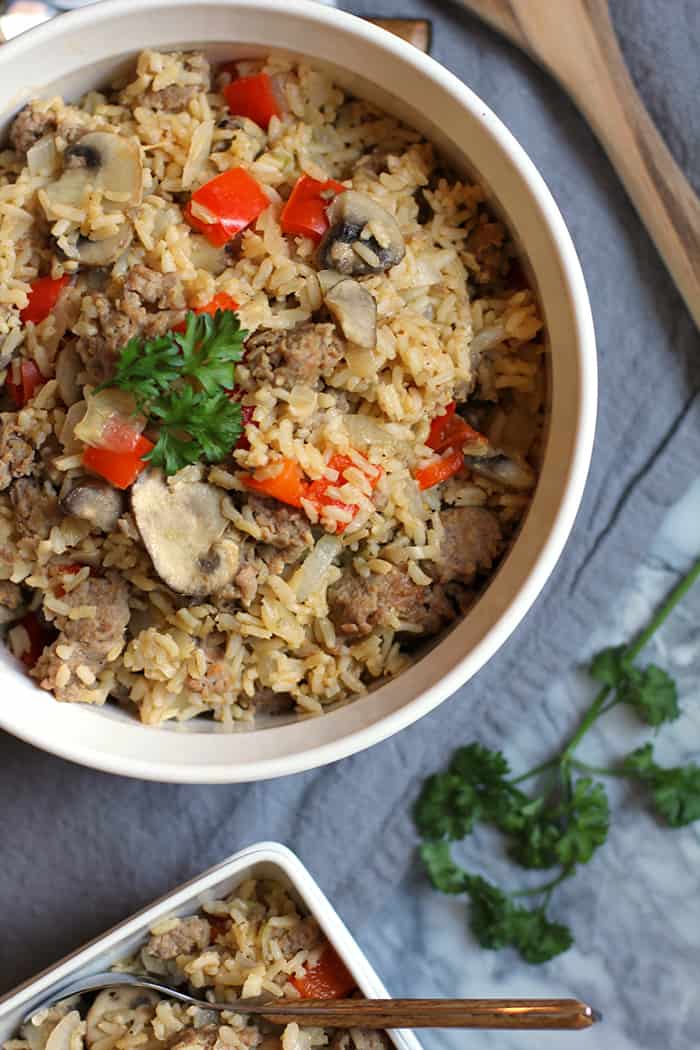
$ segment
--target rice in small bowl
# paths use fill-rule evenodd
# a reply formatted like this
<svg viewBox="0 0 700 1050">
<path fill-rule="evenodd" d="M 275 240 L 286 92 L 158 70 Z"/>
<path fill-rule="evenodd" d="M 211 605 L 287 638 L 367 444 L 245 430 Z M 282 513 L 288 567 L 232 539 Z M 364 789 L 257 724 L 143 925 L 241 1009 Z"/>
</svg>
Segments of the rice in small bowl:
<svg viewBox="0 0 700 1050">
<path fill-rule="evenodd" d="M 111 531 L 82 530 L 71 514 L 38 540 L 15 542 L 9 582 L 33 587 L 58 632 L 37 676 L 44 688 L 70 691 L 62 698 L 102 702 L 109 693 L 126 699 L 148 724 L 210 712 L 228 729 L 287 695 L 294 705 L 294 720 L 242 737 L 195 721 L 175 735 L 144 730 L 115 709 L 38 703 L 30 720 L 10 712 L 8 728 L 39 743 L 51 723 L 64 725 L 58 750 L 72 749 L 67 726 L 77 718 L 83 740 L 72 755 L 97 765 L 161 779 L 248 779 L 299 769 L 358 749 L 414 719 L 472 674 L 523 614 L 559 552 L 582 487 L 593 422 L 594 364 L 586 301 L 573 251 L 547 192 L 505 131 L 461 85 L 433 63 L 359 21 L 304 5 L 280 8 L 263 41 L 250 6 L 191 4 L 211 29 L 201 39 L 236 39 L 236 46 L 184 49 L 175 28 L 189 6 L 150 4 L 147 49 L 137 56 L 125 38 L 118 62 L 100 61 L 87 70 L 66 53 L 44 100 L 60 86 L 72 101 L 93 88 L 81 105 L 49 104 L 50 131 L 69 158 L 109 127 L 139 145 L 145 183 L 128 216 L 133 238 L 112 268 L 107 289 L 72 279 L 78 312 L 70 330 L 82 368 L 77 400 L 89 401 L 105 374 L 93 374 L 128 306 L 138 326 L 181 325 L 187 308 L 201 310 L 223 293 L 236 303 L 238 323 L 251 335 L 235 375 L 242 405 L 251 410 L 244 441 L 226 461 L 193 464 L 166 479 L 151 468 L 134 483 L 130 507 Z M 254 595 L 231 575 L 216 601 L 178 557 L 170 568 L 144 523 L 154 505 L 170 512 L 213 496 L 227 529 L 256 582 Z M 51 261 L 53 279 L 69 275 L 84 242 L 119 237 L 119 208 L 85 197 L 83 211 L 65 209 L 60 158 L 55 179 L 21 169 L 5 188 L 9 209 L 24 210 L 17 193 L 34 194 L 67 266 Z M 199 209 L 198 190 L 235 166 L 254 178 L 270 203 L 239 238 L 223 269 L 192 255 L 208 213 Z M 263 128 L 227 121 L 225 62 L 236 58 L 236 77 L 272 76 L 284 94 L 284 115 Z M 341 237 L 293 237 L 283 228 L 286 203 L 302 177 L 328 188 L 330 224 Z M 16 417 L 22 438 L 37 444 L 36 426 L 63 437 L 56 421 L 70 412 L 39 346 L 48 381 Z M 288 462 L 300 467 L 304 480 L 293 511 L 270 510 Z M 377 312 L 371 341 L 343 311 L 343 283 Z M 84 471 L 80 445 L 57 450 L 64 477 L 51 479 L 62 500 Z M 438 634 L 466 608 L 470 613 L 422 660 L 410 667 L 414 638 Z M 98 36 L 120 5 L 109 4 L 73 17 Z M 448 474 L 450 430 L 463 415 L 460 445 L 469 466 Z M 381 65 L 413 73 L 398 102 Z M 16 295 L 42 253 L 35 250 L 11 272 Z M 95 619 L 96 608 L 120 610 L 115 588 L 129 586 L 128 611 Z M 495 576 L 490 573 L 512 541 L 542 471 L 524 526 Z M 339 44 L 332 68 L 324 59 L 323 35 L 330 30 Z M 29 518 L 17 500 L 5 510 L 9 529 Z M 399 693 L 393 681 L 343 707 L 343 702 L 401 671 Z M 468 114 L 473 145 L 465 160 L 459 148 Z M 552 401 L 546 452 L 543 429 L 550 373 Z M 29 131 L 48 116 L 46 104 L 28 118 Z M 400 256 L 392 256 L 392 228 L 388 214 L 401 237 Z M 540 297 L 523 277 L 523 252 Z M 202 83 L 207 60 L 218 80 Z M 488 581 L 488 603 L 474 597 Z M 368 42 L 360 60 L 352 41 Z M 323 718 L 298 720 L 333 706 Z M 342 259 L 350 242 L 355 263 Z"/>
</svg>

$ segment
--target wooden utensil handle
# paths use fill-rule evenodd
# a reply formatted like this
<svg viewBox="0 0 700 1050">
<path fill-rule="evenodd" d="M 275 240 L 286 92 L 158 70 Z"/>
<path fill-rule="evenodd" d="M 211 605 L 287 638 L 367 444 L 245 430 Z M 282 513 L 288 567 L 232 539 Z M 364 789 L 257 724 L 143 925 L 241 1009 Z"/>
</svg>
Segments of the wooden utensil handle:
<svg viewBox="0 0 700 1050">
<path fill-rule="evenodd" d="M 609 14 L 607 0 L 477 0 L 461 0 L 464 4 L 528 51 L 560 80 L 596 132 L 676 283 L 696 323 L 700 328 L 700 202 L 656 129 L 637 92 L 624 61 Z"/>
<path fill-rule="evenodd" d="M 366 1000 L 344 1000 L 305 1000 L 285 1003 L 289 1012 L 271 1005 L 265 1009 L 264 1017 L 277 1023 L 286 1024 L 295 1021 L 337 1027 L 360 1027 L 374 1029 L 409 1028 L 545 1029 L 582 1029 L 590 1026 L 595 1019 L 592 1009 L 576 999 L 508 1000 L 489 999 L 481 1000 L 424 1000 L 420 999 Z"/>
</svg>

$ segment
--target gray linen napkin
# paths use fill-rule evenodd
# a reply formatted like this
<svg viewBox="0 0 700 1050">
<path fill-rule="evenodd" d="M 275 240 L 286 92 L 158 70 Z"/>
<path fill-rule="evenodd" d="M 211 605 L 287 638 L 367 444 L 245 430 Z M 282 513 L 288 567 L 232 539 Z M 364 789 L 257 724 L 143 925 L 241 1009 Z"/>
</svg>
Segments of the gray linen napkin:
<svg viewBox="0 0 700 1050">
<path fill-rule="evenodd" d="M 568 547 L 545 591 L 515 635 L 480 674 L 432 714 L 388 742 L 326 769 L 274 782 L 238 787 L 175 787 L 124 780 L 78 768 L 0 735 L 0 929 L 0 992 L 187 878 L 257 838 L 278 838 L 296 849 L 352 926 L 359 930 L 413 861 L 415 840 L 407 813 L 424 775 L 443 763 L 455 744 L 477 736 L 492 746 L 520 732 L 557 674 L 586 655 L 591 630 L 626 584 L 637 561 L 649 545 L 666 508 L 696 476 L 700 459 L 699 337 L 650 242 L 593 135 L 557 86 L 525 57 L 457 7 L 419 0 L 354 0 L 346 6 L 358 14 L 420 16 L 434 20 L 434 56 L 474 88 L 511 128 L 539 167 L 564 212 L 584 265 L 596 321 L 600 358 L 600 416 L 595 454 L 585 500 Z M 696 58 L 700 29 L 696 0 L 675 0 L 671 19 L 668 6 L 651 0 L 616 0 L 612 6 L 625 54 L 645 98 L 672 150 L 691 178 L 700 172 L 700 70 Z M 571 728 L 563 711 L 558 734 Z"/>
</svg>

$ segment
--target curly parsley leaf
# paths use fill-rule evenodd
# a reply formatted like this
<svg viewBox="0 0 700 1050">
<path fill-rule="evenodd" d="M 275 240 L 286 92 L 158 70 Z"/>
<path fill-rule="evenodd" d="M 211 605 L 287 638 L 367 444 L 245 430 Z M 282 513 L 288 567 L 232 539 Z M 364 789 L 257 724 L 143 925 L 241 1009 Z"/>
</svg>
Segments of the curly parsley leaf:
<svg viewBox="0 0 700 1050">
<path fill-rule="evenodd" d="M 432 883 L 441 892 L 452 895 L 466 892 L 470 902 L 469 925 L 479 944 L 484 948 L 499 949 L 510 946 L 518 950 L 524 960 L 531 963 L 540 963 L 552 958 L 569 948 L 573 938 L 567 927 L 547 920 L 543 906 L 531 910 L 516 904 L 509 895 L 480 876 L 468 873 L 453 861 L 448 842 L 423 843 L 420 853 Z"/>
<path fill-rule="evenodd" d="M 111 379 L 96 388 L 96 392 L 109 387 L 116 386 L 133 394 L 139 409 L 146 403 L 164 391 L 179 378 L 181 369 L 180 350 L 171 333 L 152 340 L 142 340 L 137 337 L 132 338 L 121 351 L 114 375 Z"/>
<path fill-rule="evenodd" d="M 655 665 L 651 664 L 642 669 L 632 667 L 628 668 L 617 690 L 617 696 L 620 701 L 633 707 L 640 719 L 653 726 L 658 726 L 665 722 L 677 719 L 680 713 L 677 688 L 674 680 L 668 673 Z"/>
<path fill-rule="evenodd" d="M 420 849 L 420 854 L 428 873 L 430 879 L 435 888 L 442 892 L 450 895 L 465 892 L 468 885 L 469 876 L 451 857 L 449 844 L 445 841 L 423 843 Z"/>
<path fill-rule="evenodd" d="M 569 798 L 560 808 L 557 819 L 563 824 L 563 830 L 555 846 L 556 853 L 559 863 L 568 868 L 588 862 L 597 848 L 606 841 L 609 825 L 609 806 L 606 791 L 602 784 L 593 782 L 590 777 L 581 777 L 575 783 Z"/>
<path fill-rule="evenodd" d="M 172 474 L 186 465 L 196 462 L 201 458 L 210 463 L 220 462 L 235 445 L 241 432 L 241 406 L 222 392 L 209 396 L 205 391 L 195 391 L 191 386 L 185 386 L 180 390 L 163 395 L 152 402 L 149 409 L 151 416 L 159 422 L 159 436 L 154 448 L 146 457 L 153 465 L 162 467 L 166 474 Z"/>
<path fill-rule="evenodd" d="M 516 949 L 524 960 L 533 964 L 542 963 L 566 951 L 573 942 L 570 930 L 562 924 L 549 921 L 542 906 L 532 910 L 516 904 L 511 897 L 482 877 L 467 875 L 468 884 L 466 889 L 470 902 L 469 925 L 479 944 L 485 948 L 497 950 L 510 946 Z"/>
<path fill-rule="evenodd" d="M 209 463 L 220 462 L 235 446 L 242 431 L 241 406 L 228 395 L 235 383 L 235 365 L 242 357 L 244 340 L 247 335 L 234 312 L 218 310 L 214 316 L 188 312 L 185 333 L 169 332 L 154 340 L 131 339 L 122 350 L 113 378 L 101 387 L 116 386 L 133 394 L 138 410 L 159 426 L 159 432 L 155 446 L 145 459 L 168 475 L 202 459 Z"/>
<path fill-rule="evenodd" d="M 603 685 L 616 690 L 616 700 L 634 708 L 638 716 L 649 725 L 658 726 L 679 716 L 677 685 L 669 674 L 654 664 L 640 669 L 630 664 L 625 645 L 603 650 L 594 657 L 589 668 L 590 675 Z"/>
<path fill-rule="evenodd" d="M 592 660 L 589 666 L 589 673 L 593 679 L 608 687 L 616 687 L 621 681 L 626 671 L 625 660 L 626 646 L 620 646 L 607 648 L 598 653 Z"/>
<path fill-rule="evenodd" d="M 629 754 L 623 762 L 622 769 L 626 775 L 643 783 L 649 788 L 654 805 L 658 813 L 670 826 L 678 828 L 700 819 L 700 766 L 690 763 L 684 766 L 668 767 L 659 766 L 653 759 L 653 747 L 650 742 Z"/>
<path fill-rule="evenodd" d="M 213 395 L 224 389 L 232 389 L 234 384 L 235 364 L 243 357 L 243 339 L 247 333 L 241 330 L 238 319 L 233 311 L 218 311 L 214 315 L 189 313 L 185 333 L 176 335 L 176 340 L 182 352 L 182 375 L 197 380 L 206 393 Z"/>
<path fill-rule="evenodd" d="M 427 839 L 461 839 L 471 832 L 475 821 L 487 817 L 495 821 L 506 820 L 524 797 L 506 782 L 509 771 L 508 763 L 500 752 L 489 750 L 476 742 L 456 750 L 446 772 L 433 775 L 427 780 L 414 808 L 414 817 L 419 832 Z"/>
</svg>

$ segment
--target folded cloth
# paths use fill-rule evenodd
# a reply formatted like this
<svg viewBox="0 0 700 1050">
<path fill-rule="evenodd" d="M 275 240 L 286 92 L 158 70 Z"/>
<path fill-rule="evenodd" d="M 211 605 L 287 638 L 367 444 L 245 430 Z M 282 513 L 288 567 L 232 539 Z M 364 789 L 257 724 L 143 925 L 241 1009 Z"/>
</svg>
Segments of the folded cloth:
<svg viewBox="0 0 700 1050">
<path fill-rule="evenodd" d="M 424 775 L 442 765 L 457 743 L 479 737 L 489 744 L 513 738 L 558 674 L 586 655 L 590 633 L 624 589 L 637 562 L 647 550 L 666 508 L 696 476 L 700 459 L 699 338 L 682 303 L 600 147 L 561 90 L 527 58 L 457 7 L 420 0 L 402 0 L 400 14 L 433 19 L 434 55 L 477 91 L 511 128 L 538 165 L 563 210 L 583 262 L 597 326 L 600 364 L 600 417 L 589 485 L 572 537 L 545 591 L 515 635 L 476 678 L 429 716 L 384 744 L 327 768 L 274 782 L 234 787 L 176 787 L 123 780 L 69 765 L 4 736 L 0 737 L 0 789 L 3 829 L 0 914 L 3 936 L 0 986 L 9 987 L 163 892 L 239 848 L 261 838 L 278 838 L 296 849 L 351 924 L 359 929 L 413 862 L 415 843 L 409 809 Z M 700 72 L 693 4 L 675 4 L 673 18 L 654 0 L 612 3 L 625 54 L 662 133 L 690 176 L 700 171 Z M 396 16 L 394 0 L 355 0 L 347 5 L 358 14 Z"/>
</svg>

